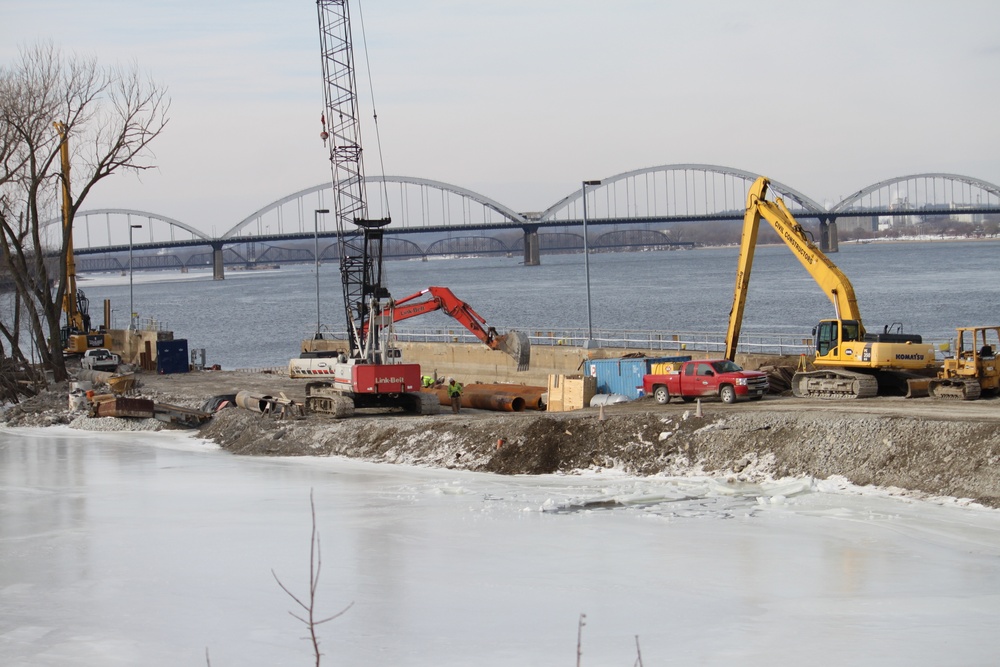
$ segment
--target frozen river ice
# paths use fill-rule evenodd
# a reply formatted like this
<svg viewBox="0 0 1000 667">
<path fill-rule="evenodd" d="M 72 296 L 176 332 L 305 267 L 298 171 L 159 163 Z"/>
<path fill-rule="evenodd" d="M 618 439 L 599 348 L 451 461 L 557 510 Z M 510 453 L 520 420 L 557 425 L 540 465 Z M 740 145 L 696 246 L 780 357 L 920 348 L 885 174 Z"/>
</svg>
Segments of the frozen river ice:
<svg viewBox="0 0 1000 667">
<path fill-rule="evenodd" d="M 314 494 L 323 557 L 317 613 L 330 615 L 353 603 L 344 615 L 320 628 L 324 664 L 416 666 L 568 665 L 576 659 L 578 620 L 585 613 L 582 665 L 633 665 L 637 635 L 645 665 L 995 665 L 1000 607 L 1000 512 L 948 502 L 918 501 L 829 481 L 792 480 L 766 485 L 729 484 L 702 478 L 633 478 L 604 473 L 575 476 L 513 477 L 359 463 L 337 459 L 265 459 L 236 457 L 200 441 L 174 434 L 89 433 L 58 429 L 0 431 L 0 664 L 7 666 L 206 665 L 206 650 L 213 665 L 311 665 L 310 647 L 271 571 L 295 592 L 305 593 L 309 570 L 310 489 Z"/>
</svg>

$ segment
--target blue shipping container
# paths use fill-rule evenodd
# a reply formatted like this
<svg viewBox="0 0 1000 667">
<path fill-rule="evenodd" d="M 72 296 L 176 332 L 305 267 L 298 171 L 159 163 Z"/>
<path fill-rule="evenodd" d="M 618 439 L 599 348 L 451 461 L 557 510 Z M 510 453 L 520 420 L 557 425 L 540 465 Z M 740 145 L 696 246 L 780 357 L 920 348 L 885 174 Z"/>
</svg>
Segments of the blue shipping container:
<svg viewBox="0 0 1000 667">
<path fill-rule="evenodd" d="M 157 353 L 157 374 L 165 374 L 180 373 L 189 371 L 188 353 L 188 343 L 187 339 L 177 339 L 170 341 L 157 341 L 156 345 Z"/>
<path fill-rule="evenodd" d="M 643 395 L 643 376 L 650 373 L 652 365 L 656 363 L 689 361 L 691 356 L 676 356 L 672 357 L 654 357 L 599 359 L 587 360 L 585 364 L 588 374 L 597 378 L 597 394 L 618 394 L 626 396 L 631 400 L 637 399 Z"/>
</svg>

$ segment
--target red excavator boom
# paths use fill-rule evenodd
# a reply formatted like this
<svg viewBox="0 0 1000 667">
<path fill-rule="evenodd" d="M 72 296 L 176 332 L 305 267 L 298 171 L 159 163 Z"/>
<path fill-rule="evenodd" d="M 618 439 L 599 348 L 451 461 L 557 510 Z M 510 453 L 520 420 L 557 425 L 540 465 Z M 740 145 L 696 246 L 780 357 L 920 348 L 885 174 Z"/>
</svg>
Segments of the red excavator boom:
<svg viewBox="0 0 1000 667">
<path fill-rule="evenodd" d="M 517 361 L 519 371 L 527 370 L 530 362 L 530 343 L 527 335 L 521 332 L 511 331 L 501 336 L 494 327 L 488 326 L 485 319 L 446 287 L 432 286 L 417 293 L 395 301 L 392 311 L 393 322 L 397 322 L 438 310 L 457 320 L 491 349 L 502 351 L 506 353 Z M 414 302 L 424 296 L 429 297 L 422 301 Z"/>
</svg>

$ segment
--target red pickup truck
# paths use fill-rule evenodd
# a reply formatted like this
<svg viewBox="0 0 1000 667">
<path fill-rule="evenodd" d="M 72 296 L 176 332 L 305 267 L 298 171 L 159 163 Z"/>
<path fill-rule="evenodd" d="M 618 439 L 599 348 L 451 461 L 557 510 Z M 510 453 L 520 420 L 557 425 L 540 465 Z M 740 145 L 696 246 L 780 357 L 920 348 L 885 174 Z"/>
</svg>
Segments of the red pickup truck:
<svg viewBox="0 0 1000 667">
<path fill-rule="evenodd" d="M 689 361 L 673 365 L 674 370 L 664 374 L 648 374 L 643 376 L 643 385 L 646 395 L 653 395 L 658 403 L 666 405 L 672 397 L 679 396 L 686 403 L 700 397 L 708 397 L 719 396 L 724 403 L 734 403 L 738 398 L 761 399 L 768 391 L 769 386 L 766 374 L 762 372 L 744 370 L 732 361 L 722 359 Z"/>
</svg>

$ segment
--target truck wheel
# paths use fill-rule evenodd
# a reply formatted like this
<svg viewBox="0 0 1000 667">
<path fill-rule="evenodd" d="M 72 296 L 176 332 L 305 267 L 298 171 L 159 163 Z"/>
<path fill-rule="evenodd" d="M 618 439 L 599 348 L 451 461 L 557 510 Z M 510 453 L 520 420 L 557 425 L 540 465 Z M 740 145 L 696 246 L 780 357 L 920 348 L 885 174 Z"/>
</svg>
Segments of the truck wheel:
<svg viewBox="0 0 1000 667">
<path fill-rule="evenodd" d="M 661 385 L 656 387 L 654 391 L 654 397 L 658 404 L 667 404 L 670 399 L 670 395 L 668 389 L 664 386 Z"/>
<path fill-rule="evenodd" d="M 736 402 L 736 393 L 734 388 L 729 385 L 724 385 L 720 390 L 720 398 L 724 403 L 731 404 Z"/>
</svg>

